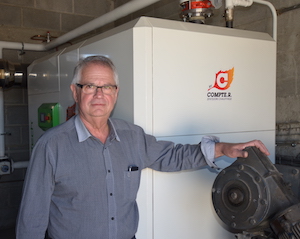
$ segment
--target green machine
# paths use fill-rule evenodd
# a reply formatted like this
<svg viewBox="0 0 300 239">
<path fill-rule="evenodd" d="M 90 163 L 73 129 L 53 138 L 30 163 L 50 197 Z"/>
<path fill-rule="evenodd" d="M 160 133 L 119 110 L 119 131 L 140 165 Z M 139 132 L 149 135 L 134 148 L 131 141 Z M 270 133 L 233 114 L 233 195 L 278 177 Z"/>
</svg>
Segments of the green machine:
<svg viewBox="0 0 300 239">
<path fill-rule="evenodd" d="M 38 109 L 38 124 L 41 129 L 45 131 L 55 126 L 59 125 L 59 103 L 43 103 Z"/>
</svg>

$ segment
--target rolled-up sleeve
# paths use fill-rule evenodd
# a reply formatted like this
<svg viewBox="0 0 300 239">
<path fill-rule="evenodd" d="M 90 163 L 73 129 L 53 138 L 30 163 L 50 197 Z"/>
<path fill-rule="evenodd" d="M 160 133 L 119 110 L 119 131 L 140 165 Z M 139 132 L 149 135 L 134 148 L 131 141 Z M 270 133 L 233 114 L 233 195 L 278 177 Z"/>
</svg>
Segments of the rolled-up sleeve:
<svg viewBox="0 0 300 239">
<path fill-rule="evenodd" d="M 218 167 L 215 163 L 214 161 L 215 157 L 215 143 L 219 142 L 219 138 L 215 136 L 204 136 L 201 141 L 201 149 L 205 157 L 205 159 L 208 165 L 213 168 L 218 169 Z"/>
</svg>

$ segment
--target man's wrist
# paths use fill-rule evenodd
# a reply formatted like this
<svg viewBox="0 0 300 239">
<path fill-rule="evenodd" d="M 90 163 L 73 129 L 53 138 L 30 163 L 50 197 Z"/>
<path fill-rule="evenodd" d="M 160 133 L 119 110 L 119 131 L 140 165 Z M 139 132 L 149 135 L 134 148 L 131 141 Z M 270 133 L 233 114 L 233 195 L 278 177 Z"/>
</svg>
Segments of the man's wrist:
<svg viewBox="0 0 300 239">
<path fill-rule="evenodd" d="M 216 158 L 220 157 L 224 155 L 223 151 L 224 143 L 218 142 L 216 142 L 215 145 L 215 158 Z"/>
</svg>

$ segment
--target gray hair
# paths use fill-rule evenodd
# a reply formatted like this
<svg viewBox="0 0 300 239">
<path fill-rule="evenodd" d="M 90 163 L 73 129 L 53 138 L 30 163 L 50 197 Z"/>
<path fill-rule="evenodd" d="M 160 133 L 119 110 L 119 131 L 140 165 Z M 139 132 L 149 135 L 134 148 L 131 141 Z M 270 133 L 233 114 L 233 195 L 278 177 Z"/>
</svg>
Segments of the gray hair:
<svg viewBox="0 0 300 239">
<path fill-rule="evenodd" d="M 74 70 L 74 74 L 73 79 L 71 84 L 73 84 L 80 83 L 81 77 L 81 73 L 83 68 L 91 64 L 97 64 L 103 66 L 109 67 L 113 72 L 114 76 L 114 80 L 117 86 L 119 86 L 119 80 L 118 75 L 116 71 L 116 69 L 112 61 L 108 58 L 104 56 L 100 55 L 94 55 L 96 56 L 91 56 L 81 59 L 78 63 Z"/>
</svg>

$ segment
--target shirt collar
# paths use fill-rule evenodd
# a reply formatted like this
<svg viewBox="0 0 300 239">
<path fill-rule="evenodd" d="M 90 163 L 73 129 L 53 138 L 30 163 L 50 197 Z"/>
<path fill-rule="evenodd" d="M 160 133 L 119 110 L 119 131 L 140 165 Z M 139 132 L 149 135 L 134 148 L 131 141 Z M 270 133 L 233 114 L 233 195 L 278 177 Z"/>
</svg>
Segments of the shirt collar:
<svg viewBox="0 0 300 239">
<path fill-rule="evenodd" d="M 78 141 L 81 142 L 85 141 L 87 139 L 92 136 L 90 132 L 87 129 L 81 119 L 79 115 L 76 115 L 75 118 L 75 126 L 77 133 L 78 137 Z M 113 141 L 111 140 L 115 139 L 118 141 L 120 141 L 120 139 L 118 135 L 114 125 L 110 118 L 108 121 L 108 124 L 110 129 L 110 133 L 108 137 L 108 140 Z"/>
<path fill-rule="evenodd" d="M 115 126 L 110 118 L 109 117 L 108 124 L 110 129 L 110 133 L 109 138 L 110 136 L 111 140 L 116 139 L 118 141 L 120 141 L 120 139 L 115 128 Z"/>
</svg>

